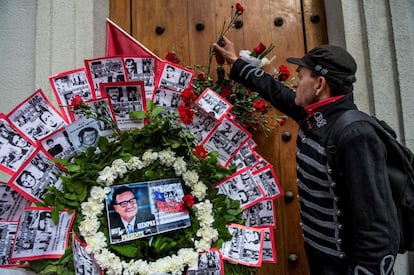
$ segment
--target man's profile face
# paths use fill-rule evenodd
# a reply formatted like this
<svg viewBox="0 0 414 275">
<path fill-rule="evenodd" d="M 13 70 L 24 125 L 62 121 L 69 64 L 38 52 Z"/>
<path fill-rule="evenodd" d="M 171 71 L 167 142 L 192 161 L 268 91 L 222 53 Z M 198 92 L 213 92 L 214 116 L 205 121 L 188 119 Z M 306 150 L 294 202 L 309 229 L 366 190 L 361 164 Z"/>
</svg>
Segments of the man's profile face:
<svg viewBox="0 0 414 275">
<path fill-rule="evenodd" d="M 116 195 L 116 200 L 114 206 L 114 210 L 120 215 L 122 219 L 128 222 L 130 221 L 136 216 L 137 212 L 137 202 L 135 197 L 133 193 L 129 191 Z"/>
</svg>

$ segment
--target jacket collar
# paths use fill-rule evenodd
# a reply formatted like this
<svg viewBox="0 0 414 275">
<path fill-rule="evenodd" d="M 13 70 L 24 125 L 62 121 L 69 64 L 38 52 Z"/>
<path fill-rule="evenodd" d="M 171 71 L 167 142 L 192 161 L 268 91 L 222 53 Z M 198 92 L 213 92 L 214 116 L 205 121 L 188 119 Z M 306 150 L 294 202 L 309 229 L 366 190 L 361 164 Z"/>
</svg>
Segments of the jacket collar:
<svg viewBox="0 0 414 275">
<path fill-rule="evenodd" d="M 308 115 L 312 115 L 316 112 L 320 111 L 320 109 L 343 98 L 346 95 L 338 95 L 340 96 L 331 97 L 327 99 L 310 105 L 305 107 L 305 109 L 308 114 Z"/>
</svg>

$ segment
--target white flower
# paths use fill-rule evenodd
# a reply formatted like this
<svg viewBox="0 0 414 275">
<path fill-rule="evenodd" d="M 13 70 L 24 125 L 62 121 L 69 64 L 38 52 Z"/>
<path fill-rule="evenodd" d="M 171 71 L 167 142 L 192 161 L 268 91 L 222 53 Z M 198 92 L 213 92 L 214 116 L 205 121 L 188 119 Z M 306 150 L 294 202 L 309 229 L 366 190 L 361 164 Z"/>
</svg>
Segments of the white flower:
<svg viewBox="0 0 414 275">
<path fill-rule="evenodd" d="M 182 177 L 185 182 L 187 186 L 191 187 L 197 183 L 199 179 L 199 177 L 196 171 L 192 170 L 184 173 Z"/>
<path fill-rule="evenodd" d="M 96 233 L 98 230 L 100 226 L 100 224 L 99 220 L 95 217 L 87 217 L 79 223 L 79 230 L 82 236 L 90 235 Z"/>
<path fill-rule="evenodd" d="M 119 178 L 123 178 L 123 176 L 127 171 L 127 164 L 121 159 L 117 159 L 112 162 L 112 167 L 117 174 Z"/>
<path fill-rule="evenodd" d="M 209 227 L 203 227 L 198 230 L 197 231 L 196 235 L 199 237 L 201 237 L 207 241 L 211 242 L 210 243 L 210 245 L 212 241 L 216 241 L 218 238 L 218 232 L 215 228 Z"/>
<path fill-rule="evenodd" d="M 175 170 L 175 172 L 177 176 L 181 176 L 182 174 L 186 172 L 186 163 L 183 159 L 183 157 L 178 157 L 174 163 L 173 166 Z"/>
<path fill-rule="evenodd" d="M 111 190 L 109 187 L 105 187 L 103 188 L 98 186 L 94 186 L 91 188 L 90 195 L 90 199 L 94 200 L 99 202 L 103 200 L 107 197 L 107 195 L 110 191 Z"/>
<path fill-rule="evenodd" d="M 207 187 L 207 186 L 200 181 L 200 182 L 197 183 L 193 185 L 192 189 L 193 189 L 191 193 L 200 200 L 204 199 L 208 188 Z"/>
<path fill-rule="evenodd" d="M 149 150 L 145 152 L 144 153 L 142 157 L 143 163 L 144 161 L 145 166 L 147 166 L 153 163 L 158 157 L 158 153 L 151 151 L 153 150 Z"/>
<path fill-rule="evenodd" d="M 269 59 L 265 57 L 261 59 L 260 63 L 259 67 L 260 66 L 261 69 L 263 67 L 270 64 L 276 57 L 277 56 L 273 56 L 269 61 Z"/>
<path fill-rule="evenodd" d="M 108 186 L 112 185 L 114 181 L 116 178 L 117 173 L 116 172 L 112 167 L 106 166 L 103 170 L 99 172 L 99 177 L 97 178 L 97 182 L 98 184 L 102 184 Z"/>
<path fill-rule="evenodd" d="M 198 253 L 193 250 L 194 249 L 188 248 L 183 248 L 179 250 L 177 254 L 183 261 L 185 263 L 191 266 L 197 261 L 198 257 Z"/>
<path fill-rule="evenodd" d="M 87 253 L 93 253 L 97 255 L 99 254 L 100 250 L 102 250 L 105 246 L 106 248 L 106 239 L 103 232 L 96 232 L 95 234 L 86 236 L 84 237 L 87 244 L 86 249 Z"/>
<path fill-rule="evenodd" d="M 145 167 L 144 163 L 137 157 L 134 156 L 129 159 L 127 163 L 127 168 L 131 170 L 139 170 Z"/>
<path fill-rule="evenodd" d="M 167 167 L 171 167 L 173 164 L 175 160 L 175 152 L 171 151 L 172 150 L 168 148 L 167 150 L 162 150 L 164 151 L 159 152 L 159 161 L 161 165 L 165 165 Z"/>
<path fill-rule="evenodd" d="M 104 208 L 104 204 L 99 201 L 89 200 L 91 201 L 83 202 L 81 205 L 82 214 L 87 217 L 92 217 L 99 216 L 102 212 Z"/>
<path fill-rule="evenodd" d="M 202 240 L 195 240 L 195 242 L 194 243 L 197 250 L 199 252 L 209 251 L 211 247 L 211 243 L 208 241 L 204 239 L 200 239 Z"/>
</svg>

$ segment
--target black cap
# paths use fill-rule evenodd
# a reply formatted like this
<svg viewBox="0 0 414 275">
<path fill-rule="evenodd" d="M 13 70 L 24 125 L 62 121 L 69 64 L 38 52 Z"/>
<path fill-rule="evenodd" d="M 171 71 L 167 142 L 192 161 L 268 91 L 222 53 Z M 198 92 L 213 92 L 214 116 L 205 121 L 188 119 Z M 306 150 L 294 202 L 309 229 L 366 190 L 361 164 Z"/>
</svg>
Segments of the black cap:
<svg viewBox="0 0 414 275">
<path fill-rule="evenodd" d="M 340 47 L 332 45 L 321 45 L 316 47 L 310 51 L 301 58 L 297 58 L 291 57 L 287 59 L 287 62 L 305 67 L 320 75 L 325 77 L 329 83 L 335 85 L 337 89 L 343 89 L 342 93 L 346 93 L 352 90 L 352 83 L 356 82 L 355 74 L 357 69 L 357 65 L 353 57 L 344 49 Z"/>
</svg>

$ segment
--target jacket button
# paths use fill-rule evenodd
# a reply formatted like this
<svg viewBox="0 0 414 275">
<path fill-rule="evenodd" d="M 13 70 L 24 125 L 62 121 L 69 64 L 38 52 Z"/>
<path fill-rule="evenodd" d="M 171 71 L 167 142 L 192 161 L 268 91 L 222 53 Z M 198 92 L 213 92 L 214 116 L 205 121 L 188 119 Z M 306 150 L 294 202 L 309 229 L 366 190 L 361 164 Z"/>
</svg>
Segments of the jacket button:
<svg viewBox="0 0 414 275">
<path fill-rule="evenodd" d="M 338 256 L 342 259 L 344 259 L 346 257 L 344 253 L 342 253 Z"/>
<path fill-rule="evenodd" d="M 307 139 L 304 137 L 303 139 L 302 137 L 302 141 L 301 139 L 302 143 L 306 143 Z"/>
</svg>

